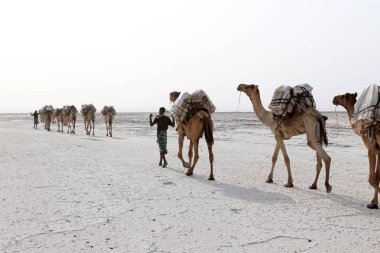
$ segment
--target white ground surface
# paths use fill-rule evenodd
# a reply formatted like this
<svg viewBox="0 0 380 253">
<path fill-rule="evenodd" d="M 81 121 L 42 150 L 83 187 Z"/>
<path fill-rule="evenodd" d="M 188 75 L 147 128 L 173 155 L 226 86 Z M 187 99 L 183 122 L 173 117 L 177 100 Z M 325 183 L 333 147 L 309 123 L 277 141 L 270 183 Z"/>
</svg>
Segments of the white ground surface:
<svg viewBox="0 0 380 253">
<path fill-rule="evenodd" d="M 18 116 L 0 115 L 0 252 L 380 252 L 380 210 L 367 210 L 366 205 L 373 198 L 373 191 L 368 182 L 368 164 L 366 151 L 360 140 L 348 127 L 345 114 L 340 114 L 340 120 L 343 125 L 338 138 L 330 138 L 330 144 L 326 149 L 332 158 L 331 178 L 332 194 L 326 194 L 324 186 L 325 172 L 323 167 L 317 191 L 307 189 L 314 180 L 316 159 L 314 152 L 308 148 L 304 137 L 297 137 L 287 142 L 288 152 L 290 156 L 295 187 L 291 189 L 283 187 L 287 179 L 286 169 L 281 155 L 275 170 L 274 184 L 265 183 L 270 167 L 274 144 L 273 135 L 250 115 L 215 114 L 216 124 L 214 152 L 215 156 L 215 182 L 207 181 L 209 170 L 207 149 L 203 139 L 201 145 L 200 159 L 193 177 L 187 177 L 176 155 L 177 145 L 175 130 L 171 129 L 168 140 L 168 168 L 158 167 L 158 148 L 155 142 L 155 129 L 146 127 L 148 117 L 144 113 L 140 120 L 141 128 L 132 117 L 129 122 L 135 122 L 134 128 L 128 128 L 128 121 L 117 122 L 113 138 L 106 138 L 104 127 L 98 118 L 95 136 L 85 136 L 82 123 L 77 125 L 77 134 L 57 133 L 55 124 L 50 132 L 32 129 L 32 118 L 28 116 Z M 235 118 L 246 117 L 246 121 L 240 120 L 233 126 Z M 335 119 L 331 115 L 328 124 L 335 125 Z M 333 136 L 336 132 L 333 128 L 329 130 Z"/>
</svg>

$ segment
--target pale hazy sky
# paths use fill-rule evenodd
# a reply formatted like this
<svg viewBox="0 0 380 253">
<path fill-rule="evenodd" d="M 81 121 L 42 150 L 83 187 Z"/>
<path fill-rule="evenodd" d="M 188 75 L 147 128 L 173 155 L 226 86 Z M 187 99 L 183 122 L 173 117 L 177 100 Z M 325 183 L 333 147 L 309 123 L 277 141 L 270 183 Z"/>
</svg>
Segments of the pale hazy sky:
<svg viewBox="0 0 380 253">
<path fill-rule="evenodd" d="M 104 105 L 114 105 L 118 111 L 157 111 L 160 106 L 169 106 L 168 93 L 173 90 L 188 91 L 202 89 L 207 92 L 219 111 L 237 111 L 239 95 L 235 88 L 241 83 L 254 83 L 260 86 L 264 106 L 268 106 L 274 90 L 279 85 L 295 85 L 306 82 L 314 87 L 313 93 L 320 110 L 334 110 L 331 100 L 334 95 L 362 90 L 372 83 L 380 84 L 380 0 L 229 0 L 191 0 L 79 1 L 35 1 L 23 1 L 13 0 L 0 2 L 0 112 L 29 112 L 50 103 L 57 108 L 67 104 L 79 105 L 92 102 L 99 110 Z M 253 111 L 248 98 L 244 95 L 241 100 L 240 111 Z"/>
</svg>

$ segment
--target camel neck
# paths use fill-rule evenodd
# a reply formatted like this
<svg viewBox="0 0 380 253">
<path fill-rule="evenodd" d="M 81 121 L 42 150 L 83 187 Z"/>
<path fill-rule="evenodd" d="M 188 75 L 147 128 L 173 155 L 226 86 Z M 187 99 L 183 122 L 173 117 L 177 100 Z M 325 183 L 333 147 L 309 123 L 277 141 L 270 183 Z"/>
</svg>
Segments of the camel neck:
<svg viewBox="0 0 380 253">
<path fill-rule="evenodd" d="M 347 114 L 348 112 L 349 119 L 351 119 L 354 113 L 354 105 L 349 105 L 347 109 Z"/>
<path fill-rule="evenodd" d="M 262 104 L 259 92 L 255 92 L 257 93 L 252 93 L 250 97 L 251 103 L 252 101 L 253 109 L 254 111 L 261 122 L 266 125 L 270 125 L 268 121 L 269 120 L 267 116 L 268 116 L 268 111 L 266 110 L 265 109 Z"/>
</svg>

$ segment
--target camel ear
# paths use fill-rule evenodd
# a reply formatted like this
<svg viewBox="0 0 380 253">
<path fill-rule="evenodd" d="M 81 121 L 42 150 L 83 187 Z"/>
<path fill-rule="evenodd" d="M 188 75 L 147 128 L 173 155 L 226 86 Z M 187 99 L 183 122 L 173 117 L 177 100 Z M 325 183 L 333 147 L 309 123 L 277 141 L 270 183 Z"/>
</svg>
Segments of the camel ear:
<svg viewBox="0 0 380 253">
<path fill-rule="evenodd" d="M 355 99 L 357 97 L 357 93 L 355 93 Z"/>
<path fill-rule="evenodd" d="M 178 97 L 181 93 L 182 92 L 178 92 Z"/>
</svg>

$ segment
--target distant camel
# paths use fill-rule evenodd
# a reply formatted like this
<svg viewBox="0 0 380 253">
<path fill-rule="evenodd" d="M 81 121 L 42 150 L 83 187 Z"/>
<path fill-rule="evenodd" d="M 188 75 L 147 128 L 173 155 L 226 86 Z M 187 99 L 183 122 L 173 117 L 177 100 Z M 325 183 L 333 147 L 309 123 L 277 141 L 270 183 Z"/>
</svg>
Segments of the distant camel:
<svg viewBox="0 0 380 253">
<path fill-rule="evenodd" d="M 52 114 L 54 109 L 53 108 L 51 105 L 45 105 L 40 111 L 41 122 L 44 122 L 45 124 L 45 129 L 48 131 L 50 131 L 50 127 L 52 119 Z"/>
<path fill-rule="evenodd" d="M 73 105 L 69 106 L 64 106 L 63 111 L 63 123 L 68 125 L 68 129 L 67 133 L 71 133 L 75 134 L 75 127 L 77 115 L 77 111 L 78 112 L 75 106 Z"/>
<path fill-rule="evenodd" d="M 63 115 L 62 110 L 61 108 L 57 108 L 57 110 L 56 108 L 53 114 L 53 120 L 55 117 L 57 124 L 58 128 L 57 132 L 63 132 Z"/>
<path fill-rule="evenodd" d="M 45 129 L 48 131 L 50 131 L 50 127 L 52 118 L 52 111 L 48 110 L 49 111 L 44 111 L 43 113 L 43 117 L 45 125 Z"/>
<path fill-rule="evenodd" d="M 266 183 L 273 183 L 273 174 L 278 155 L 280 149 L 282 151 L 287 169 L 288 175 L 288 181 L 285 187 L 293 187 L 293 181 L 291 173 L 290 162 L 285 146 L 284 141 L 289 139 L 294 136 L 305 134 L 307 135 L 307 145 L 311 148 L 316 151 L 317 156 L 316 175 L 314 182 L 309 188 L 312 189 L 317 189 L 317 182 L 322 166 L 321 158 L 325 162 L 326 174 L 325 184 L 327 193 L 331 193 L 332 187 L 329 183 L 329 179 L 331 158 L 325 151 L 322 146 L 323 141 L 327 145 L 327 139 L 324 124 L 325 123 L 320 112 L 319 112 L 314 108 L 308 108 L 304 111 L 297 113 L 289 118 L 281 119 L 272 112 L 265 110 L 261 102 L 259 89 L 257 85 L 252 85 L 240 84 L 237 88 L 237 90 L 246 93 L 252 102 L 254 111 L 261 122 L 270 128 L 276 140 L 276 144 L 274 153 L 272 157 L 272 167 Z"/>
<path fill-rule="evenodd" d="M 214 180 L 213 167 L 214 156 L 212 150 L 212 146 L 214 142 L 213 133 L 213 122 L 210 115 L 204 111 L 200 111 L 193 116 L 185 123 L 177 121 L 178 127 L 177 129 L 178 133 L 179 146 L 178 157 L 181 161 L 184 167 L 189 169 L 185 175 L 189 176 L 193 175 L 194 168 L 199 158 L 199 153 L 198 149 L 199 145 L 199 140 L 205 132 L 205 137 L 207 144 L 209 153 L 210 169 L 210 174 L 208 180 Z M 189 159 L 189 163 L 185 162 L 182 155 L 183 144 L 185 135 L 189 140 L 190 138 L 190 143 L 188 155 Z M 169 97 L 170 101 L 174 103 L 179 96 L 181 92 L 170 92 Z M 194 148 L 194 160 L 192 164 L 193 152 Z"/>
<path fill-rule="evenodd" d="M 369 166 L 370 170 L 369 177 L 368 181 L 375 191 L 374 196 L 370 204 L 366 205 L 370 209 L 378 209 L 378 198 L 380 178 L 380 156 L 379 152 L 380 138 L 380 131 L 376 131 L 374 138 L 375 143 L 374 144 L 369 136 L 369 130 L 365 133 L 360 132 L 352 123 L 351 126 L 355 133 L 361 137 L 363 142 L 366 147 L 368 151 Z M 354 113 L 354 106 L 356 102 L 357 93 L 346 93 L 346 94 L 335 96 L 333 99 L 333 105 L 340 105 L 347 110 L 350 121 Z"/>
<path fill-rule="evenodd" d="M 95 126 L 94 125 L 95 121 L 95 117 L 96 109 L 92 104 L 84 104 L 86 105 L 82 105 L 81 111 L 84 121 L 86 134 L 89 135 L 91 134 L 91 129 L 93 130 L 92 135 L 94 135 L 94 130 Z"/>
<path fill-rule="evenodd" d="M 107 133 L 106 136 L 108 136 L 112 137 L 112 126 L 114 117 L 116 114 L 116 112 L 113 106 L 104 106 L 101 112 L 103 116 L 104 121 L 105 121 Z"/>
</svg>

